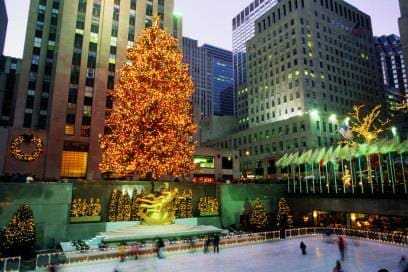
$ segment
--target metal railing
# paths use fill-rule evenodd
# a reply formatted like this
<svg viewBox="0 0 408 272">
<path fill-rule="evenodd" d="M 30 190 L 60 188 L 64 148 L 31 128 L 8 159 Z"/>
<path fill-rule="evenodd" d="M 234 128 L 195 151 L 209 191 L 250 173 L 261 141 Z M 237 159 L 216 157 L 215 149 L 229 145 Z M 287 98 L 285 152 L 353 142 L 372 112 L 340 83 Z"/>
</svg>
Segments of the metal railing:
<svg viewBox="0 0 408 272">
<path fill-rule="evenodd" d="M 355 238 L 378 241 L 385 243 L 406 246 L 408 246 L 408 236 L 401 233 L 388 233 L 360 230 L 344 228 L 332 228 L 316 227 L 311 228 L 298 228 L 285 230 L 285 237 L 288 239 L 301 237 L 308 236 L 312 236 L 321 235 L 329 233 Z"/>
<path fill-rule="evenodd" d="M 21 257 L 9 257 L 5 258 L 0 258 L 0 269 L 3 269 L 1 270 L 0 271 L 3 272 L 20 271 L 21 261 Z"/>
<path fill-rule="evenodd" d="M 124 252 L 126 257 L 131 257 L 136 255 L 140 257 L 147 257 L 157 255 L 156 243 L 142 243 L 136 252 L 132 246 L 116 247 L 112 247 L 64 252 L 59 252 L 38 254 L 36 258 L 36 269 L 43 269 L 51 265 L 65 265 L 103 261 L 117 259 L 121 257 L 121 251 Z M 266 232 L 239 234 L 234 234 L 222 236 L 220 243 L 220 247 L 229 247 L 260 243 L 276 240 L 280 239 L 280 231 L 269 231 L 271 232 Z M 204 250 L 206 241 L 206 239 L 199 238 L 193 239 L 168 241 L 166 244 L 166 254 L 174 254 L 192 252 L 199 250 Z"/>
</svg>

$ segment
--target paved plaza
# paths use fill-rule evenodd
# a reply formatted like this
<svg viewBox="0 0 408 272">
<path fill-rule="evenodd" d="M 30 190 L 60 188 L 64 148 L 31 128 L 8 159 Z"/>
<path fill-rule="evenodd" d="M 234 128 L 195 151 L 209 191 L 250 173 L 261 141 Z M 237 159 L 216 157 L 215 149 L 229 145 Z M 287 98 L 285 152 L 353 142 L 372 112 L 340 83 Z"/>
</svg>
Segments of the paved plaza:
<svg viewBox="0 0 408 272">
<path fill-rule="evenodd" d="M 96 263 L 65 267 L 61 270 L 65 272 L 90 272 L 94 271 L 103 272 L 111 272 L 116 269 L 121 272 L 140 271 L 158 271 L 197 272 L 218 271 L 227 272 L 246 271 L 303 272 L 331 272 L 339 255 L 337 243 L 327 243 L 320 237 L 306 237 L 308 238 L 278 241 L 262 244 L 222 249 L 219 254 L 204 254 L 200 252 L 167 256 L 165 259 L 145 258 L 136 261 Z M 399 258 L 403 255 L 408 255 L 408 248 L 369 241 L 347 239 L 347 254 L 343 267 L 345 272 L 376 272 L 381 268 L 385 268 L 392 272 L 399 272 L 398 267 Z M 298 244 L 303 240 L 307 246 L 307 255 L 301 255 Z"/>
</svg>

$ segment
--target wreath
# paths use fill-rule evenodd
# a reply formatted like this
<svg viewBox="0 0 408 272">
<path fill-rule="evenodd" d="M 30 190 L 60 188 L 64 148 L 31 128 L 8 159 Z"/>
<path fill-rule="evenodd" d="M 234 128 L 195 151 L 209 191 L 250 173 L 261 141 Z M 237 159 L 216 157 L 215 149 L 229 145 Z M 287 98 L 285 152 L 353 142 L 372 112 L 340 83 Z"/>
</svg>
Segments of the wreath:
<svg viewBox="0 0 408 272">
<path fill-rule="evenodd" d="M 10 148 L 12 156 L 17 160 L 24 161 L 33 161 L 38 159 L 43 151 L 43 143 L 40 137 L 35 136 L 31 134 L 24 134 L 18 136 L 14 138 L 11 144 Z M 27 154 L 22 151 L 21 149 L 21 145 L 22 143 L 33 144 L 34 146 L 34 150 L 31 154 Z"/>
</svg>

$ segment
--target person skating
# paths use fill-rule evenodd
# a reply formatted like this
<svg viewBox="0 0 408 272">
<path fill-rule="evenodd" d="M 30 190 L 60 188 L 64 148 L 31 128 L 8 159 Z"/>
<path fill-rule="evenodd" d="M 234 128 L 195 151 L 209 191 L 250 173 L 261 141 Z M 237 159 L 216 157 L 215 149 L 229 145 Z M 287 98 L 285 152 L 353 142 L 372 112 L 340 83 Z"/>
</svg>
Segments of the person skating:
<svg viewBox="0 0 408 272">
<path fill-rule="evenodd" d="M 341 260 L 344 261 L 345 257 L 345 252 L 346 248 L 345 241 L 343 238 L 343 237 L 340 236 L 338 241 L 338 245 L 341 257 Z"/>
<path fill-rule="evenodd" d="M 336 262 L 336 266 L 333 268 L 333 272 L 343 272 L 341 265 L 341 263 L 338 259 Z"/>
<path fill-rule="evenodd" d="M 408 272 L 408 262 L 405 256 L 402 256 L 400 260 L 399 265 L 400 272 Z"/>
<path fill-rule="evenodd" d="M 162 238 L 159 238 L 157 245 L 157 251 L 158 249 L 157 254 L 158 258 L 160 258 L 160 259 L 164 258 L 164 250 L 165 244 Z"/>
<path fill-rule="evenodd" d="M 213 238 L 213 241 L 214 253 L 219 253 L 219 248 L 220 236 L 217 234 L 215 234 Z"/>
<path fill-rule="evenodd" d="M 302 255 L 306 255 L 306 248 L 307 248 L 304 242 L 302 240 L 300 244 L 300 250 L 301 248 Z"/>
</svg>

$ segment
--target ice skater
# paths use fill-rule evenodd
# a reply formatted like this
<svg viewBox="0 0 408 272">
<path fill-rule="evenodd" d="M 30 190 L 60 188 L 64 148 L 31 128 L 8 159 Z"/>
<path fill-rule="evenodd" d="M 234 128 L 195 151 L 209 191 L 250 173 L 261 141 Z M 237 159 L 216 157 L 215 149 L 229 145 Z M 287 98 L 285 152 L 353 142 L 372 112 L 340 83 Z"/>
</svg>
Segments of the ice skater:
<svg viewBox="0 0 408 272">
<path fill-rule="evenodd" d="M 217 234 L 215 234 L 213 238 L 213 241 L 214 253 L 219 253 L 219 248 L 220 236 Z"/>
<path fill-rule="evenodd" d="M 159 259 L 165 258 L 164 257 L 164 250 L 165 244 L 162 238 L 159 238 L 157 245 L 157 255 Z"/>
<path fill-rule="evenodd" d="M 333 268 L 333 272 L 343 272 L 341 265 L 341 263 L 338 259 L 336 262 L 336 266 Z"/>
<path fill-rule="evenodd" d="M 408 262 L 405 256 L 402 256 L 399 263 L 399 268 L 400 270 L 398 271 L 403 272 L 408 272 Z"/>
<path fill-rule="evenodd" d="M 304 242 L 302 241 L 301 240 L 300 247 L 302 255 L 306 255 L 306 248 L 307 248 Z"/>
<path fill-rule="evenodd" d="M 338 242 L 338 246 L 340 253 L 342 262 L 343 260 L 344 262 L 345 257 L 345 253 L 346 247 L 345 240 L 340 235 Z"/>
</svg>

